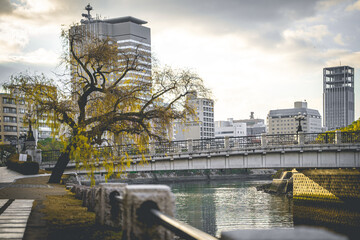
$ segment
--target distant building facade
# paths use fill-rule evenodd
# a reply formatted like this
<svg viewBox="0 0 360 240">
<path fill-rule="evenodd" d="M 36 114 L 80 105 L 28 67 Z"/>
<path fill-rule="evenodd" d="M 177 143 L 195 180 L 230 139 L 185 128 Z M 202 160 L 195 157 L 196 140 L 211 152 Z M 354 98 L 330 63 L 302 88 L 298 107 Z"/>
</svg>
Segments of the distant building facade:
<svg viewBox="0 0 360 240">
<path fill-rule="evenodd" d="M 0 138 L 2 143 L 7 144 L 17 142 L 18 138 L 23 134 L 27 133 L 27 128 L 24 128 L 23 121 L 26 111 L 25 101 L 16 101 L 16 99 L 12 98 L 10 94 L 6 93 L 0 93 L 0 107 L 1 111 L 0 116 Z"/>
<path fill-rule="evenodd" d="M 250 113 L 250 117 L 249 119 L 235 120 L 234 119 L 234 123 L 245 123 L 246 125 L 246 135 L 248 136 L 252 136 L 259 135 L 263 133 L 266 133 L 266 125 L 264 119 L 259 119 L 254 117 L 254 112 L 252 112 Z"/>
<path fill-rule="evenodd" d="M 323 68 L 323 106 L 324 126 L 328 130 L 332 130 L 347 126 L 351 124 L 354 120 L 354 68 L 347 66 L 340 66 L 336 67 Z"/>
<path fill-rule="evenodd" d="M 189 118 L 186 123 L 178 122 L 174 122 L 173 133 L 173 140 L 201 139 L 210 138 L 215 138 L 214 113 L 214 102 L 212 99 L 204 98 L 198 98 L 196 93 L 187 96 L 189 104 L 193 105 L 196 113 L 196 118 Z"/>
<path fill-rule="evenodd" d="M 215 124 L 215 137 L 220 137 L 231 136 L 235 137 L 240 136 L 252 136 L 259 135 L 263 133 L 266 133 L 266 126 L 263 119 L 255 119 L 254 116 L 254 112 L 251 112 L 250 117 L 249 119 L 234 120 L 233 118 L 230 118 L 226 121 L 216 121 Z"/>
<path fill-rule="evenodd" d="M 8 93 L 0 93 L 0 138 L 2 143 L 7 144 L 15 144 L 18 140 L 20 136 L 28 133 L 27 123 L 24 127 L 24 120 L 25 116 L 28 112 L 27 106 L 24 100 L 18 100 L 13 97 Z M 34 129 L 34 136 L 36 141 L 52 137 L 52 129 L 49 127 L 44 119 L 38 119 L 38 129 Z"/>
<path fill-rule="evenodd" d="M 301 123 L 303 132 L 308 132 L 306 133 L 315 132 L 322 132 L 321 120 L 321 116 L 317 110 L 307 108 L 307 102 L 301 102 L 299 101 L 294 103 L 294 108 L 286 109 L 270 110 L 267 117 L 267 134 L 292 134 L 297 132 L 298 124 L 296 117 L 303 116 L 304 120 Z"/>
<path fill-rule="evenodd" d="M 247 128 L 246 123 L 240 122 L 236 122 L 231 118 L 230 118 L 226 121 L 215 121 L 215 137 L 231 137 L 246 136 L 247 134 Z"/>
</svg>

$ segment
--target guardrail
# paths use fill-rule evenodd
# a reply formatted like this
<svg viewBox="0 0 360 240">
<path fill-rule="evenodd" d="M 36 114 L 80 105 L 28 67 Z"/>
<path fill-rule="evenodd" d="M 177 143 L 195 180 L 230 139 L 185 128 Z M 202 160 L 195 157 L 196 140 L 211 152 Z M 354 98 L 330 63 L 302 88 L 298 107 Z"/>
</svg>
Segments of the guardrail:
<svg viewBox="0 0 360 240">
<path fill-rule="evenodd" d="M 172 232 L 176 235 L 184 239 L 191 240 L 216 240 L 218 239 L 202 231 L 182 222 L 163 213 L 159 210 L 154 202 L 147 201 L 142 205 L 138 212 L 140 217 L 139 220 L 147 226 L 147 227 L 151 227 L 155 224 L 160 225 L 164 227 Z M 123 197 L 115 196 L 116 202 L 120 203 L 124 201 Z"/>
<path fill-rule="evenodd" d="M 140 151 L 137 145 L 133 144 L 112 146 L 98 147 L 98 151 L 109 152 L 113 155 L 122 156 L 126 154 L 129 155 L 138 155 L 142 154 L 156 156 L 154 155 L 175 154 L 197 152 L 214 150 L 235 149 L 249 149 L 269 146 L 273 147 L 278 146 L 305 145 L 316 144 L 339 144 L 360 143 L 360 131 L 352 132 L 343 132 L 338 131 L 334 132 L 308 133 L 301 132 L 298 134 L 285 134 L 269 135 L 265 134 L 253 136 L 230 137 L 199 139 L 176 141 L 167 141 L 150 143 L 148 148 Z M 50 151 L 42 151 L 42 161 L 43 163 L 56 161 L 60 154 L 60 150 L 54 150 Z"/>
<path fill-rule="evenodd" d="M 71 191 L 75 193 L 75 197 L 83 201 L 83 206 L 88 208 L 89 211 L 95 212 L 96 220 L 98 224 L 120 229 L 124 232 L 122 239 L 149 239 L 168 240 L 173 239 L 174 234 L 185 239 L 208 240 L 215 240 L 218 239 L 191 226 L 181 222 L 172 217 L 175 211 L 175 198 L 169 186 L 163 185 L 129 185 L 122 183 L 105 183 L 93 187 L 76 185 L 72 187 Z"/>
</svg>

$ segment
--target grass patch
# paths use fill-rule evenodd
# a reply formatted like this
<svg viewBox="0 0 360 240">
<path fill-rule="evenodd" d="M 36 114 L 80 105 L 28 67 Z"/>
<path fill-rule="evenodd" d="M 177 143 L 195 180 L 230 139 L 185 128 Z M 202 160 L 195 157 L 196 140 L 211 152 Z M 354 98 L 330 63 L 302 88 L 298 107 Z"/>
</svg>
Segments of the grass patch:
<svg viewBox="0 0 360 240">
<path fill-rule="evenodd" d="M 43 212 L 47 221 L 49 232 L 48 239 L 60 239 L 62 240 L 67 239 L 71 240 L 86 239 L 105 239 L 103 240 L 121 239 L 122 231 L 115 229 L 102 226 L 95 223 L 95 213 L 87 211 L 87 207 L 82 207 L 82 201 L 75 199 L 74 194 L 69 192 L 68 194 L 61 196 L 47 196 L 47 199 L 43 202 L 44 206 Z"/>
</svg>

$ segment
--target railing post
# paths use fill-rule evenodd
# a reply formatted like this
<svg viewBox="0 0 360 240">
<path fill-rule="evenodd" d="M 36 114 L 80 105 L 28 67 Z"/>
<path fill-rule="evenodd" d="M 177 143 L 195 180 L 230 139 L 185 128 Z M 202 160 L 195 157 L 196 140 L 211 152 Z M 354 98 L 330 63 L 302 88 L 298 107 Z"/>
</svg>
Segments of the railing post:
<svg viewBox="0 0 360 240">
<path fill-rule="evenodd" d="M 341 131 L 340 130 L 336 130 L 335 133 L 335 144 L 341 144 L 342 143 L 341 140 Z"/>
<path fill-rule="evenodd" d="M 156 209 L 169 216 L 173 217 L 175 206 L 174 201 L 175 199 L 171 191 L 170 187 L 163 185 L 128 185 L 126 188 L 126 194 L 123 201 L 124 207 L 124 212 L 123 239 L 150 239 L 169 240 L 174 238 L 173 233 L 158 225 L 148 213 L 150 209 Z"/>
<path fill-rule="evenodd" d="M 298 145 L 304 145 L 305 140 L 305 136 L 304 132 L 298 132 Z"/>
<path fill-rule="evenodd" d="M 193 152 L 193 140 L 192 139 L 188 139 L 187 141 L 187 145 L 188 151 L 189 153 Z"/>
<path fill-rule="evenodd" d="M 224 141 L 224 145 L 225 149 L 229 149 L 230 147 L 229 136 L 225 136 Z"/>
<path fill-rule="evenodd" d="M 127 183 L 103 183 L 99 185 L 100 187 L 98 196 L 95 206 L 96 222 L 102 225 L 105 225 L 113 227 L 118 227 L 122 228 L 124 225 L 123 221 L 125 220 L 123 216 L 124 212 L 123 207 L 116 203 L 115 204 L 114 197 L 117 196 L 124 196 L 125 194 Z"/>
<path fill-rule="evenodd" d="M 262 133 L 261 136 L 261 147 L 266 147 L 267 145 L 267 140 L 266 133 Z"/>
<path fill-rule="evenodd" d="M 149 152 L 151 156 L 154 156 L 156 154 L 155 143 L 156 142 L 150 142 L 149 145 Z"/>
</svg>

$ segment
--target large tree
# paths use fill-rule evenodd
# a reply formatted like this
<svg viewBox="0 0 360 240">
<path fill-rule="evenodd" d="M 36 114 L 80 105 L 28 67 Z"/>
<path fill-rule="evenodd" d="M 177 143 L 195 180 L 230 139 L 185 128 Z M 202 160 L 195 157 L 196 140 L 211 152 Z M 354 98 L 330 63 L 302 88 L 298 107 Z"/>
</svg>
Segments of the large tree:
<svg viewBox="0 0 360 240">
<path fill-rule="evenodd" d="M 55 130 L 54 134 L 60 136 L 64 144 L 64 148 L 52 172 L 49 182 L 58 183 L 70 159 L 74 159 L 89 170 L 89 174 L 93 176 L 94 172 L 94 163 L 101 161 L 108 171 L 109 175 L 115 172 L 121 172 L 129 165 L 131 160 L 126 153 L 120 156 L 98 150 L 98 146 L 119 144 L 119 138 L 133 143 L 139 153 L 144 152 L 151 140 L 163 140 L 167 136 L 165 131 L 174 119 L 186 120 L 187 115 L 194 114 L 194 110 L 187 100 L 187 96 L 195 91 L 201 96 L 208 93 L 200 77 L 188 70 L 173 70 L 167 67 L 161 69 L 153 66 L 150 77 L 146 72 L 149 67 L 151 55 L 140 46 L 119 49 L 115 41 L 108 38 L 102 38 L 93 34 L 85 26 L 72 26 L 70 30 L 63 31 L 64 48 L 63 61 L 69 72 L 69 76 L 59 76 L 56 80 L 50 79 L 42 75 L 20 74 L 12 77 L 10 83 L 5 84 L 5 88 L 21 94 L 16 95 L 25 98 L 32 111 L 32 117 L 38 122 L 45 122 Z"/>
</svg>

